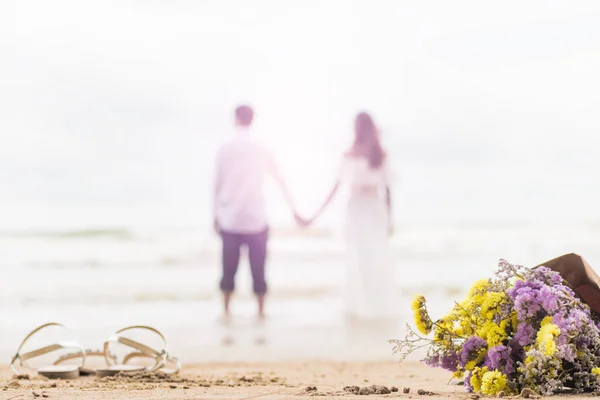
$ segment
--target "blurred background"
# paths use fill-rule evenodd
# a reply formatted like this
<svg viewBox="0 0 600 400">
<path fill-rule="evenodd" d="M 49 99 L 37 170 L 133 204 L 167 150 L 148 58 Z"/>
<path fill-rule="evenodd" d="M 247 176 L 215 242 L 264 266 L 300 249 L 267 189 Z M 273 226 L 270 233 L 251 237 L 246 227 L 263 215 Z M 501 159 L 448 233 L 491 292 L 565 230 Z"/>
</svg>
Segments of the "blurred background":
<svg viewBox="0 0 600 400">
<path fill-rule="evenodd" d="M 490 2 L 471 1 L 305 0 L 301 2 L 266 0 L 76 1 L 6 0 L 0 4 L 0 355 L 6 362 L 28 330 L 48 320 L 61 320 L 77 331 L 86 347 L 98 347 L 113 330 L 135 323 L 151 324 L 168 334 L 172 351 L 186 362 L 209 360 L 306 358 L 392 358 L 387 338 L 402 336 L 403 322 L 410 318 L 409 299 L 417 292 L 428 295 L 433 313 L 447 309 L 475 279 L 490 276 L 499 258 L 530 266 L 567 252 L 579 252 L 594 266 L 600 265 L 600 191 L 597 187 L 600 117 L 600 2 L 543 0 Z M 393 189 L 396 233 L 392 239 L 403 318 L 390 329 L 349 329 L 343 322 L 340 288 L 344 271 L 343 245 L 340 232 L 343 196 L 313 229 L 298 231 L 278 191 L 269 189 L 272 240 L 268 275 L 272 290 L 268 305 L 267 344 L 256 346 L 252 318 L 254 311 L 247 268 L 241 268 L 233 313 L 239 317 L 233 346 L 220 346 L 224 334 L 219 325 L 219 243 L 211 230 L 211 187 L 215 149 L 232 135 L 233 108 L 244 101 L 256 107 L 256 128 L 275 153 L 301 212 L 310 215 L 323 199 L 336 174 L 341 155 L 351 142 L 353 117 L 361 109 L 371 112 L 379 126 L 396 176 Z"/>
</svg>

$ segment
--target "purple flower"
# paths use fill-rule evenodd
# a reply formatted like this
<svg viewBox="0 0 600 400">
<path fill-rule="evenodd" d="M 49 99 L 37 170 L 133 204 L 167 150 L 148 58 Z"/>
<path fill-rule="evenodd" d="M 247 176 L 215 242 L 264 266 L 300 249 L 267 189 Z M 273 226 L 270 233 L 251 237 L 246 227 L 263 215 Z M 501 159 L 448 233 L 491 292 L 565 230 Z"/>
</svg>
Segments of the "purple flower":
<svg viewBox="0 0 600 400">
<path fill-rule="evenodd" d="M 580 309 L 574 308 L 568 310 L 564 310 L 553 316 L 553 323 L 557 325 L 561 331 L 561 334 L 576 334 L 580 331 L 583 326 L 588 324 L 593 323 L 590 316 Z"/>
<path fill-rule="evenodd" d="M 576 347 L 570 344 L 563 344 L 558 346 L 558 355 L 563 359 L 569 362 L 574 362 L 575 359 L 577 355 Z"/>
<path fill-rule="evenodd" d="M 591 338 L 584 336 L 579 336 L 576 340 L 576 348 L 582 350 L 584 350 L 588 348 L 591 344 Z"/>
<path fill-rule="evenodd" d="M 526 322 L 520 322 L 518 325 L 517 330 L 514 336 L 514 339 L 519 346 L 524 346 L 528 345 L 532 343 L 535 337 L 535 330 L 531 325 Z"/>
<path fill-rule="evenodd" d="M 552 284 L 559 285 L 557 284 L 562 284 L 563 280 L 560 274 L 557 273 L 553 273 L 555 274 L 552 274 L 551 279 Z"/>
<path fill-rule="evenodd" d="M 440 356 L 437 354 L 425 358 L 424 360 L 423 360 L 426 365 L 432 367 L 439 367 L 440 365 Z"/>
<path fill-rule="evenodd" d="M 509 348 L 503 345 L 499 345 L 494 347 L 489 350 L 486 358 L 485 365 L 491 370 L 501 370 L 504 366 L 509 356 Z"/>
<path fill-rule="evenodd" d="M 544 284 L 552 286 L 557 285 L 562 283 L 562 278 L 559 273 L 552 270 L 544 266 L 542 266 L 531 270 L 533 276 L 530 279 L 539 281 Z"/>
<path fill-rule="evenodd" d="M 444 354 L 436 354 L 426 358 L 424 361 L 427 366 L 434 367 L 440 367 L 447 370 L 454 372 L 457 370 L 459 357 L 455 352 L 450 351 Z"/>
<path fill-rule="evenodd" d="M 541 302 L 542 306 L 547 312 L 552 313 L 556 312 L 558 308 L 558 297 L 556 293 L 555 289 L 549 286 L 543 286 L 539 291 L 538 298 Z"/>
<path fill-rule="evenodd" d="M 483 339 L 478 336 L 473 336 L 468 339 L 464 342 L 459 358 L 459 364 L 462 368 L 471 360 L 476 358 L 480 350 L 481 350 L 487 347 L 487 342 Z"/>
<path fill-rule="evenodd" d="M 511 348 L 503 345 L 499 345 L 492 348 L 488 351 L 485 363 L 484 365 L 490 370 L 498 370 L 508 375 L 515 372 L 513 356 L 513 352 Z"/>
<path fill-rule="evenodd" d="M 512 289 L 508 290 L 509 297 L 514 301 L 514 307 L 520 320 L 524 320 L 535 315 L 542 307 L 541 301 L 538 297 L 538 292 L 543 285 L 538 282 L 528 280 L 526 281 L 517 281 Z"/>
<path fill-rule="evenodd" d="M 449 352 L 447 353 L 441 357 L 440 361 L 440 365 L 442 368 L 452 372 L 456 372 L 459 362 L 458 363 L 459 359 L 458 354 L 457 354 L 453 352 Z"/>
</svg>

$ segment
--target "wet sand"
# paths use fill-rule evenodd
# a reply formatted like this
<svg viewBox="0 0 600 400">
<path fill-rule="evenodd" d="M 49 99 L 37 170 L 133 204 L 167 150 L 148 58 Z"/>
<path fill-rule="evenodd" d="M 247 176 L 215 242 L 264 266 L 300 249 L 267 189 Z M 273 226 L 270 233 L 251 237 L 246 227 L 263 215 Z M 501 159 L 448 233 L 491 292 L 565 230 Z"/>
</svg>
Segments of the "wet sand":
<svg viewBox="0 0 600 400">
<path fill-rule="evenodd" d="M 416 362 L 408 362 L 401 365 L 396 362 L 336 362 L 316 361 L 312 362 L 236 363 L 209 363 L 186 365 L 179 375 L 170 376 L 145 374 L 107 378 L 83 377 L 73 381 L 47 380 L 33 375 L 28 379 L 15 380 L 7 367 L 0 368 L 0 399 L 84 399 L 140 399 L 144 398 L 177 399 L 299 399 L 308 397 L 337 398 L 363 397 L 368 392 L 370 398 L 466 398 L 470 398 L 462 386 L 448 385 L 449 374 L 442 370 L 433 369 Z M 410 388 L 410 392 L 405 394 L 405 388 Z"/>
</svg>

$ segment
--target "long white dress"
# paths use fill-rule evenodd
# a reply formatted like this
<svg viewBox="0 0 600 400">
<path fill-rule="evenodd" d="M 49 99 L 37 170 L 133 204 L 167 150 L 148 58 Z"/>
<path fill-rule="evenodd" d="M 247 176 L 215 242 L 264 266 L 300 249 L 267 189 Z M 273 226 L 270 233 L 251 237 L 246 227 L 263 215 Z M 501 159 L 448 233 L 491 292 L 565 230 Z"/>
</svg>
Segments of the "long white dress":
<svg viewBox="0 0 600 400">
<path fill-rule="evenodd" d="M 396 279 L 390 252 L 389 233 L 389 217 L 385 201 L 385 189 L 390 183 L 390 175 L 387 164 L 375 169 L 370 167 L 366 158 L 345 156 L 342 161 L 340 172 L 340 182 L 348 187 L 349 197 L 347 205 L 345 221 L 345 232 L 347 259 L 346 303 L 347 316 L 353 319 L 383 319 L 397 316 L 400 306 L 396 301 L 397 296 Z"/>
</svg>

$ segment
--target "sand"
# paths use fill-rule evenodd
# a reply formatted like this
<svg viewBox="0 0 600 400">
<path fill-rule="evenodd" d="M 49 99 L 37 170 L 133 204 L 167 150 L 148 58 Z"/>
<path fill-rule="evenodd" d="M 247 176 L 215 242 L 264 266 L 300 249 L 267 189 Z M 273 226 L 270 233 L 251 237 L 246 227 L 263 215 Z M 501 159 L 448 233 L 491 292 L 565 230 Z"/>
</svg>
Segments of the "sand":
<svg viewBox="0 0 600 400">
<path fill-rule="evenodd" d="M 366 396 L 353 394 L 360 390 L 371 398 L 438 398 L 471 399 L 462 386 L 448 385 L 448 372 L 426 367 L 419 363 L 411 362 L 400 365 L 395 362 L 332 362 L 317 361 L 313 362 L 237 363 L 208 363 L 185 366 L 179 375 L 172 376 L 141 374 L 136 376 L 103 378 L 85 377 L 70 381 L 58 381 L 42 379 L 34 375 L 27 379 L 15 380 L 7 367 L 0 368 L 0 399 L 84 399 L 146 399 L 150 398 L 171 399 L 304 399 L 309 397 L 330 398 L 362 398 Z M 406 387 L 411 389 L 409 393 L 404 393 Z"/>
<path fill-rule="evenodd" d="M 7 367 L 0 367 L 0 400 L 79 399 L 83 400 L 104 399 L 240 399 L 306 399 L 312 397 L 327 399 L 360 398 L 379 399 L 384 398 L 476 400 L 481 396 L 466 393 L 463 386 L 449 383 L 449 373 L 443 370 L 430 368 L 418 362 L 406 362 L 401 365 L 395 362 L 337 362 L 316 361 L 310 362 L 234 363 L 207 363 L 186 365 L 179 375 L 171 375 L 140 373 L 134 375 L 103 378 L 85 377 L 69 381 L 49 380 L 35 376 L 16 378 Z M 593 394 L 559 394 L 557 398 L 578 400 L 598 396 Z"/>
</svg>

